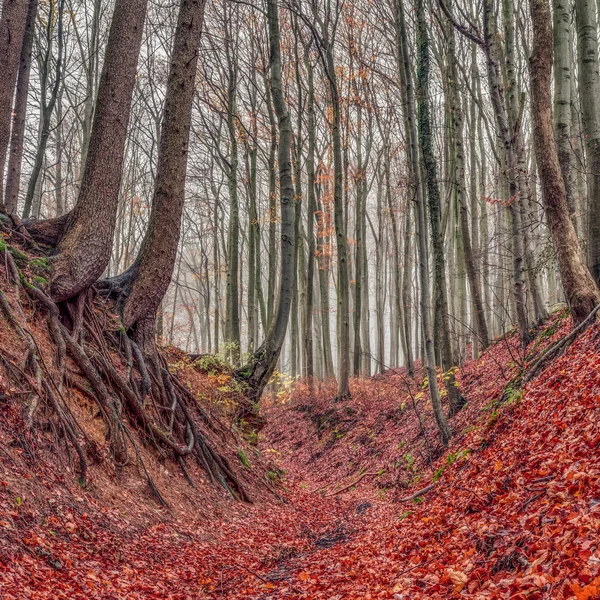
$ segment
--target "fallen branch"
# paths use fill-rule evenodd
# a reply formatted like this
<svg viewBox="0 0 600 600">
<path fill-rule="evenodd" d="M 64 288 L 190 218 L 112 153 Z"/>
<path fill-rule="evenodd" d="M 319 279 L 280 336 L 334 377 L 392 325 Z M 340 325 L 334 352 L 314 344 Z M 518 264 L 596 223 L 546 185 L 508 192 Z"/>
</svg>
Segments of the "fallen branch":
<svg viewBox="0 0 600 600">
<path fill-rule="evenodd" d="M 411 495 L 403 498 L 397 502 L 402 503 L 410 501 L 422 496 L 426 494 L 430 491 L 435 487 L 435 483 L 425 487 Z"/>
<path fill-rule="evenodd" d="M 565 351 L 573 342 L 581 331 L 588 327 L 593 320 L 600 309 L 600 304 L 593 309 L 585 320 L 576 327 L 567 335 L 550 348 L 531 366 L 523 377 L 522 381 L 522 385 L 524 385 L 538 374 L 546 365 L 552 359 L 561 351 Z"/>
<path fill-rule="evenodd" d="M 325 495 L 325 497 L 329 497 L 334 496 L 343 492 L 357 485 L 364 477 L 369 476 L 377 476 L 380 472 L 366 472 L 361 475 L 353 482 L 331 493 Z M 329 486 L 324 486 L 327 487 Z"/>
</svg>

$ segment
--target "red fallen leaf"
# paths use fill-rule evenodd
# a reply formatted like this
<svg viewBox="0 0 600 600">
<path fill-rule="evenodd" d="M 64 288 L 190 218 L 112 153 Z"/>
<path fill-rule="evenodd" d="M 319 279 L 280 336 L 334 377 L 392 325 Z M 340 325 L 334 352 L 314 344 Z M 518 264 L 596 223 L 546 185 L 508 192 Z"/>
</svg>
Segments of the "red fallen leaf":
<svg viewBox="0 0 600 600">
<path fill-rule="evenodd" d="M 310 579 L 310 575 L 306 571 L 302 571 L 304 572 L 299 573 L 298 578 L 299 579 L 303 581 L 307 581 Z"/>
<path fill-rule="evenodd" d="M 574 594 L 578 600 L 595 600 L 600 594 L 600 577 L 597 577 L 594 581 L 584 587 L 583 588 L 576 584 L 571 584 L 571 589 Z"/>
</svg>

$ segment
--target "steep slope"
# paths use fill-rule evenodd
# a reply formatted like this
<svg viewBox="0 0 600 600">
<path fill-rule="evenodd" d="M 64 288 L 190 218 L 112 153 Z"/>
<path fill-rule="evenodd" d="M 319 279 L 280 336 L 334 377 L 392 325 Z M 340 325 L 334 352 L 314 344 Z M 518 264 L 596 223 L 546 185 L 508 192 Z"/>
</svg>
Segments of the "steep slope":
<svg viewBox="0 0 600 600">
<path fill-rule="evenodd" d="M 468 362 L 456 375 L 470 404 L 451 422 L 456 434 L 446 451 L 439 445 L 422 380 L 408 382 L 401 371 L 352 382 L 352 400 L 332 405 L 333 388 L 318 385 L 312 393 L 301 383 L 270 398 L 263 409 L 267 422 L 254 447 L 233 436 L 227 446 L 247 481 L 265 481 L 265 486 L 255 485 L 254 505 L 231 502 L 206 482 L 178 497 L 187 484 L 166 465 L 169 475 L 156 482 L 164 488 L 171 481 L 173 496 L 182 502 L 170 512 L 146 501 L 132 489 L 133 476 L 107 475 L 90 489 L 77 489 L 70 475 L 30 457 L 28 445 L 39 458 L 36 442 L 18 434 L 19 407 L 16 396 L 3 404 L 0 452 L 0 597 L 5 598 L 133 599 L 262 598 L 360 599 L 511 598 L 593 599 L 600 596 L 600 483 L 600 428 L 597 421 L 600 408 L 600 326 L 594 324 L 562 355 L 521 391 L 509 381 L 572 328 L 569 317 L 560 312 L 547 323 L 523 356 L 513 335 L 496 342 L 479 360 Z M 229 390 L 218 374 L 199 376 L 181 355 L 171 354 L 170 362 L 206 398 L 226 400 Z M 113 489 L 112 497 L 101 488 Z"/>
</svg>

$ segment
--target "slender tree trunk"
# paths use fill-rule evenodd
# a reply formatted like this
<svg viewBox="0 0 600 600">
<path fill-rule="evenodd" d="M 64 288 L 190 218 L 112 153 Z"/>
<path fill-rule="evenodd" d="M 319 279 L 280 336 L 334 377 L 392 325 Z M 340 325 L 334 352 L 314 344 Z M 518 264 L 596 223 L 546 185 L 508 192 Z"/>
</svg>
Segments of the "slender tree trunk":
<svg viewBox="0 0 600 600">
<path fill-rule="evenodd" d="M 458 392 L 454 374 L 454 361 L 450 335 L 443 241 L 442 237 L 440 196 L 437 178 L 437 164 L 433 142 L 429 93 L 429 41 L 424 12 L 423 0 L 418 0 L 417 9 L 418 37 L 418 105 L 419 147 L 422 153 L 423 175 L 429 211 L 429 219 L 434 266 L 434 287 L 438 300 L 436 304 L 436 312 L 439 317 L 442 366 L 445 372 L 444 378 L 450 404 L 451 413 L 457 412 L 464 402 Z"/>
<path fill-rule="evenodd" d="M 227 247 L 227 266 L 225 324 L 225 349 L 226 355 L 234 365 L 238 365 L 241 352 L 239 294 L 239 287 L 241 276 L 239 264 L 239 238 L 240 234 L 238 188 L 238 148 L 236 118 L 236 102 L 238 78 L 237 56 L 233 56 L 233 24 L 227 16 L 227 6 L 223 5 L 226 26 L 225 37 L 225 45 L 227 61 L 228 79 L 227 106 L 227 125 L 229 136 L 229 154 L 228 177 L 229 203 L 229 221 Z"/>
<path fill-rule="evenodd" d="M 424 349 L 428 386 L 435 419 L 439 429 L 442 443 L 447 445 L 452 433 L 443 411 L 437 379 L 433 341 L 433 330 L 431 320 L 431 298 L 429 280 L 429 261 L 427 245 L 427 229 L 425 200 L 423 186 L 415 177 L 418 232 L 420 290 L 422 333 L 424 340 Z M 404 71 L 404 79 L 406 83 L 404 99 L 409 122 L 410 143 L 413 173 L 416 177 L 419 172 L 419 144 L 417 135 L 415 102 L 407 43 L 407 38 L 402 0 L 397 0 L 397 14 L 399 22 L 400 45 L 398 50 L 401 54 Z M 428 67 L 428 38 L 426 27 L 423 0 L 417 0 L 417 12 L 419 51 L 418 68 L 421 79 L 419 93 L 421 101 L 428 88 L 423 89 L 422 83 L 427 83 L 426 78 Z"/>
<path fill-rule="evenodd" d="M 21 51 L 20 64 L 17 83 L 15 103 L 10 142 L 10 152 L 8 162 L 5 199 L 5 209 L 8 214 L 16 214 L 20 187 L 26 119 L 27 105 L 29 93 L 29 85 L 32 61 L 32 50 L 35 31 L 35 26 L 38 7 L 38 0 L 30 0 L 26 27 Z M 0 190 L 2 185 L 0 181 Z"/>
<path fill-rule="evenodd" d="M 304 334 L 304 351 L 305 375 L 311 384 L 314 373 L 313 350 L 314 273 L 315 259 L 315 241 L 314 228 L 316 224 L 315 171 L 315 121 L 314 98 L 314 82 L 313 67 L 306 52 L 305 55 L 305 64 L 307 72 L 308 89 L 307 106 L 307 121 L 308 151 L 306 167 L 307 171 L 307 217 L 308 221 L 307 234 L 308 245 L 307 250 L 307 281 L 306 306 L 305 310 L 306 316 Z"/>
<path fill-rule="evenodd" d="M 64 41 L 63 36 L 63 24 L 64 0 L 58 4 L 58 15 L 54 14 L 55 9 L 53 3 L 50 4 L 50 12 L 47 19 L 46 35 L 47 39 L 47 47 L 42 68 L 41 81 L 40 134 L 32 171 L 26 193 L 23 214 L 24 219 L 29 218 L 35 195 L 39 184 L 38 180 L 41 176 L 42 167 L 44 162 L 47 145 L 50 135 L 50 129 L 52 116 L 58 97 L 61 84 Z M 53 27 L 55 18 L 58 22 L 57 33 L 57 53 L 54 80 L 49 99 L 47 99 L 47 87 L 52 55 L 52 45 Z M 33 213 L 38 218 L 39 209 Z"/>
<path fill-rule="evenodd" d="M 10 138 L 13 100 L 25 32 L 29 10 L 30 0 L 3 0 L 0 18 L 0 210 L 5 212 L 4 201 L 4 191 L 3 186 L 6 157 Z"/>
<path fill-rule="evenodd" d="M 462 107 L 457 90 L 458 74 L 454 43 L 454 31 L 451 25 L 447 31 L 449 74 L 450 79 L 449 88 L 451 115 L 453 122 L 452 132 L 454 136 L 455 156 L 455 165 L 454 184 L 457 203 L 460 237 L 462 244 L 462 256 L 464 260 L 476 320 L 478 340 L 485 349 L 489 344 L 489 338 L 476 262 L 472 246 L 468 215 L 465 184 L 464 122 Z"/>
<path fill-rule="evenodd" d="M 295 246 L 294 231 L 295 227 L 294 192 L 291 155 L 291 140 L 292 132 L 291 119 L 285 103 L 282 84 L 279 18 L 276 0 L 267 0 L 271 79 L 271 88 L 274 108 L 278 119 L 279 137 L 278 153 L 281 215 L 281 269 L 280 286 L 277 307 L 268 334 L 258 350 L 254 354 L 247 365 L 237 373 L 248 384 L 250 398 L 254 403 L 258 402 L 277 364 L 284 341 L 289 320 L 295 277 Z"/>
</svg>

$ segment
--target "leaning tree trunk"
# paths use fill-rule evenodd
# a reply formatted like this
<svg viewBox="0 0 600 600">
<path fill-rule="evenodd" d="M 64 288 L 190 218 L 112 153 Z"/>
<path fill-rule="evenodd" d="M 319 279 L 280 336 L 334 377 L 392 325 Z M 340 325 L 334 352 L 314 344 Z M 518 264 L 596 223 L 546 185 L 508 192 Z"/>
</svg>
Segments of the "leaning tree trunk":
<svg viewBox="0 0 600 600">
<path fill-rule="evenodd" d="M 29 9 L 30 0 L 3 0 L 2 9 L 0 20 L 0 210 L 4 211 L 4 192 L 3 188 L 5 161 L 10 137 L 13 99 Z"/>
<path fill-rule="evenodd" d="M 279 136 L 278 159 L 279 169 L 281 218 L 281 241 L 280 286 L 277 306 L 267 335 L 260 347 L 251 357 L 247 365 L 237 372 L 238 377 L 248 385 L 248 396 L 253 403 L 258 402 L 276 366 L 284 341 L 289 319 L 296 274 L 294 255 L 295 241 L 294 237 L 295 221 L 294 190 L 292 174 L 291 149 L 292 128 L 290 115 L 286 106 L 283 92 L 278 8 L 276 0 L 268 0 L 268 23 L 270 54 L 271 88 L 274 108 L 278 120 Z"/>
<path fill-rule="evenodd" d="M 32 58 L 32 51 L 37 11 L 38 7 L 38 0 L 30 0 L 25 33 L 21 51 L 20 64 L 15 97 L 15 103 L 10 142 L 10 152 L 8 162 L 5 198 L 5 209 L 8 214 L 16 213 L 18 201 L 24 144 L 24 139 L 26 120 L 27 105 Z"/>
<path fill-rule="evenodd" d="M 205 0 L 182 0 L 174 40 L 161 130 L 156 179 L 148 228 L 136 260 L 124 274 L 105 283 L 118 285 L 120 310 L 125 329 L 132 332 L 134 338 L 146 356 L 152 358 L 156 350 L 155 324 L 157 311 L 170 283 L 176 259 L 179 242 L 185 193 L 185 185 L 192 106 Z"/>
<path fill-rule="evenodd" d="M 100 83 L 89 149 L 76 207 L 61 221 L 66 227 L 59 237 L 50 285 L 50 293 L 55 301 L 64 301 L 74 297 L 91 286 L 101 275 L 109 263 L 116 221 L 123 162 L 132 95 L 136 78 L 136 70 L 148 0 L 116 0 Z"/>
<path fill-rule="evenodd" d="M 565 186 L 554 140 L 551 93 L 552 51 L 552 29 L 550 9 L 548 0 L 530 0 L 530 10 L 533 27 L 533 43 L 530 70 L 533 109 L 532 116 L 535 150 L 542 190 L 542 196 L 547 219 L 557 253 L 557 258 L 565 295 L 569 304 L 575 325 L 580 324 L 600 302 L 600 293 L 582 258 L 576 233 L 570 217 L 566 197 Z"/>
</svg>

